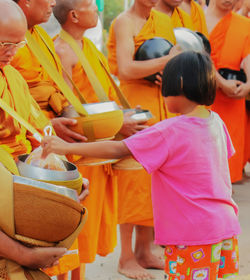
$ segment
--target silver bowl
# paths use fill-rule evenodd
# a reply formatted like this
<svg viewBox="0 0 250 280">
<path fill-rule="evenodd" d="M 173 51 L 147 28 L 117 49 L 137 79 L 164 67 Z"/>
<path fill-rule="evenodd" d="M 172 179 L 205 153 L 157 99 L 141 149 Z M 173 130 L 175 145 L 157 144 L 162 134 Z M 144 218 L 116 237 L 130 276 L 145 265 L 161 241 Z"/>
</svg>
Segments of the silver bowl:
<svg viewBox="0 0 250 280">
<path fill-rule="evenodd" d="M 77 193 L 75 190 L 61 186 L 51 184 L 38 181 L 29 178 L 25 178 L 20 176 L 13 175 L 13 182 L 16 183 L 20 184 L 27 185 L 38 188 L 47 190 L 52 191 L 70 198 L 78 202 L 79 201 L 78 198 Z"/>
<path fill-rule="evenodd" d="M 18 156 L 17 167 L 21 176 L 22 176 L 38 180 L 49 181 L 66 181 L 73 180 L 79 178 L 79 173 L 77 167 L 73 164 L 67 161 L 62 160 L 64 164 L 67 170 L 68 171 L 65 171 L 51 170 L 38 167 L 25 163 L 25 161 L 29 154 L 26 154 Z"/>
<path fill-rule="evenodd" d="M 82 105 L 85 109 L 89 115 L 97 114 L 102 113 L 109 112 L 113 111 L 120 110 L 120 109 L 116 102 L 112 101 L 108 101 L 106 102 L 92 103 L 86 104 L 82 104 Z M 73 106 L 69 106 L 65 108 L 63 112 L 62 117 L 72 118 L 79 117 L 79 115 L 75 110 Z"/>
<path fill-rule="evenodd" d="M 123 111 L 124 113 L 134 111 L 136 112 L 132 115 L 131 114 L 131 118 L 137 121 L 145 122 L 152 118 L 153 118 L 153 117 L 152 113 L 148 110 L 138 109 L 124 109 Z"/>
<path fill-rule="evenodd" d="M 175 36 L 177 44 L 180 46 L 183 51 L 190 51 L 203 52 L 205 51 L 204 46 L 202 40 L 199 35 L 198 35 L 193 31 L 189 29 L 180 27 L 181 28 L 175 28 L 174 31 Z"/>
</svg>

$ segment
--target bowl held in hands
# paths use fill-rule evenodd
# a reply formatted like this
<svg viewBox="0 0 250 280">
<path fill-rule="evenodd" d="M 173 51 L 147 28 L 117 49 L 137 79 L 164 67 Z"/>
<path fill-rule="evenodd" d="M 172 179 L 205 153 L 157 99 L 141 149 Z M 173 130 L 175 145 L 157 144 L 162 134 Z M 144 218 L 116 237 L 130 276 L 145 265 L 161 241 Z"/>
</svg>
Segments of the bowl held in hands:
<svg viewBox="0 0 250 280">
<path fill-rule="evenodd" d="M 112 139 L 118 132 L 122 126 L 123 122 L 123 114 L 118 105 L 115 102 L 112 101 L 108 102 L 103 102 L 97 103 L 83 104 L 84 108 L 85 108 L 89 115 L 87 116 L 79 116 L 76 112 L 72 106 L 70 106 L 64 111 L 63 116 L 64 117 L 77 119 L 77 124 L 71 127 L 72 130 L 87 137 L 90 142 L 96 141 L 104 139 Z"/>
</svg>

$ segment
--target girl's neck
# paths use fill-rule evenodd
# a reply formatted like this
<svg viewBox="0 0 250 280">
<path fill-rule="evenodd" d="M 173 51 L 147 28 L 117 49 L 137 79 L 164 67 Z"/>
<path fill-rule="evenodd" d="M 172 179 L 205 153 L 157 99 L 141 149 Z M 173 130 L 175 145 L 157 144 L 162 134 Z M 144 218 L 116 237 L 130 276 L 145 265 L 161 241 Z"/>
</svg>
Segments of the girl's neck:
<svg viewBox="0 0 250 280">
<path fill-rule="evenodd" d="M 210 115 L 209 111 L 208 111 L 204 105 L 195 105 L 185 108 L 186 109 L 185 112 L 182 113 L 182 115 L 193 117 L 206 118 L 208 118 Z"/>
</svg>

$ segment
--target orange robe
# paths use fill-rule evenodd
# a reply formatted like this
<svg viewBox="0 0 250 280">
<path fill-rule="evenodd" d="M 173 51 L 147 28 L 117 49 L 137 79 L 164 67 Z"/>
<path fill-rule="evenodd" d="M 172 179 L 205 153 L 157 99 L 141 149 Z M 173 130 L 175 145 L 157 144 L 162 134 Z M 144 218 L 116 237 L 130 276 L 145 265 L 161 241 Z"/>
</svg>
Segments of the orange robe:
<svg viewBox="0 0 250 280">
<path fill-rule="evenodd" d="M 1 69 L 0 74 L 0 91 L 1 99 L 4 101 L 12 108 L 25 120 L 31 124 L 37 129 L 41 131 L 43 127 L 50 122 L 45 118 L 43 124 L 40 119 L 38 121 L 35 116 L 32 112 L 32 105 L 33 109 L 37 110 L 39 117 L 39 108 L 34 108 L 35 103 L 30 94 L 29 89 L 26 83 L 20 74 L 11 66 L 6 66 Z M 19 155 L 31 152 L 32 148 L 40 145 L 27 130 L 15 120 L 7 113 L 0 109 L 0 146 L 8 152 L 15 158 Z"/>
<path fill-rule="evenodd" d="M 151 196 L 151 176 L 144 170 L 118 170 L 118 220 L 119 224 L 128 223 L 149 226 L 153 226 L 153 220 Z M 161 93 L 160 87 L 155 84 L 143 79 L 127 80 L 125 81 L 120 79 L 120 86 L 125 96 L 126 96 L 132 107 L 140 105 L 145 109 L 149 109 L 155 117 L 149 121 L 149 125 L 151 125 L 166 118 L 166 110 Z M 135 52 L 144 41 L 155 37 L 162 37 L 175 44 L 175 39 L 170 18 L 166 15 L 157 11 L 152 10 L 149 18 L 137 36 L 134 37 Z M 114 28 L 114 21 L 110 28 L 108 46 L 108 58 L 111 71 L 113 74 L 118 75 L 118 68 L 116 58 L 116 44 Z"/>
<path fill-rule="evenodd" d="M 89 179 L 90 183 L 90 194 L 82 203 L 89 211 L 88 219 L 78 239 L 80 260 L 81 263 L 89 263 L 94 261 L 96 254 L 103 256 L 105 256 L 113 251 L 117 243 L 116 235 L 117 217 L 117 179 L 112 172 L 111 165 L 90 166 L 78 166 L 79 169 L 84 177 Z M 108 67 L 107 61 L 104 55 L 98 51 L 94 44 L 88 38 L 83 38 L 83 51 L 94 71 L 104 90 L 107 94 L 110 100 L 118 101 L 116 94 L 111 83 L 99 61 L 99 59 Z M 99 101 L 90 83 L 80 62 L 77 63 L 72 71 L 72 78 L 74 82 L 87 102 L 88 103 L 99 102 Z"/>
<path fill-rule="evenodd" d="M 187 13 L 183 10 L 181 8 L 177 7 L 178 8 L 175 8 L 172 14 L 171 19 L 173 27 L 174 28 L 180 27 L 184 27 L 192 30 L 196 30 L 195 29 L 192 22 L 191 18 L 188 13 Z"/>
<path fill-rule="evenodd" d="M 102 164 L 95 166 L 85 166 L 76 163 L 83 177 L 89 179 L 90 183 L 89 189 L 90 193 L 82 203 L 88 210 L 89 215 L 85 225 L 78 239 L 78 245 L 80 260 L 81 263 L 90 263 L 95 260 L 96 254 L 103 256 L 105 256 L 113 251 L 117 243 L 116 233 L 117 221 L 117 180 L 112 171 L 110 164 Z M 88 38 L 83 38 L 83 51 L 110 100 L 118 101 L 116 94 L 106 74 L 99 61 L 99 58 L 108 67 L 106 59 L 103 54 L 99 52 L 92 42 Z M 85 99 L 88 103 L 99 102 L 91 85 L 82 67 L 80 62 L 75 65 L 72 71 L 72 78 L 75 84 L 78 88 Z M 60 261 L 59 265 L 49 270 L 59 271 L 62 273 L 67 270 L 67 259 L 62 258 Z M 73 161 L 79 160 L 80 157 L 75 156 L 71 157 Z"/>
<path fill-rule="evenodd" d="M 202 8 L 198 3 L 193 0 L 191 0 L 190 4 L 191 6 L 191 13 L 190 15 L 194 29 L 194 30 L 199 32 L 203 34 L 208 38 L 208 33 L 206 21 L 204 12 Z"/>
<path fill-rule="evenodd" d="M 218 22 L 210 34 L 209 38 L 212 50 L 211 56 L 216 69 L 223 68 L 229 68 L 235 70 L 240 70 L 240 66 L 243 59 L 250 54 L 250 20 L 234 13 L 230 12 Z M 212 110 L 216 111 L 221 117 L 225 123 L 229 131 L 236 153 L 229 161 L 230 172 L 231 176 L 231 181 L 234 182 L 241 180 L 242 176 L 242 172 L 244 165 L 245 124 L 246 120 L 245 98 L 237 99 L 229 98 L 219 89 L 216 93 L 215 103 L 212 106 Z"/>
<path fill-rule="evenodd" d="M 46 71 L 33 54 L 27 45 L 19 50 L 18 51 L 11 62 L 12 66 L 16 68 L 21 74 L 27 82 L 30 89 L 30 92 L 34 99 L 36 100 L 40 107 L 49 118 L 52 118 L 62 113 L 64 107 L 68 106 L 68 102 L 57 87 Z M 35 29 L 34 28 L 30 30 L 34 38 L 38 43 L 44 53 L 45 53 L 49 60 L 58 70 L 61 73 L 60 63 L 58 63 L 59 58 L 57 56 L 54 49 L 53 41 L 49 36 L 40 26 L 36 26 L 37 30 Z M 42 35 L 46 42 L 46 45 L 37 31 L 38 30 Z M 53 52 L 51 53 L 48 49 L 47 44 Z"/>
</svg>

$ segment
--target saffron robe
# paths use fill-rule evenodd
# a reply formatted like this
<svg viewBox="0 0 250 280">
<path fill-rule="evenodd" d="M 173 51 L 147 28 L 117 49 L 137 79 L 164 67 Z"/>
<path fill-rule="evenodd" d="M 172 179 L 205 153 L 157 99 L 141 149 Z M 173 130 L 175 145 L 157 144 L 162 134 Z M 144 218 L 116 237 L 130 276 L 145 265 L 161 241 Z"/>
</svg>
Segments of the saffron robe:
<svg viewBox="0 0 250 280">
<path fill-rule="evenodd" d="M 190 15 L 194 29 L 194 30 L 199 32 L 206 36 L 208 39 L 208 31 L 205 16 L 204 12 L 202 8 L 198 3 L 193 0 L 191 0 L 190 4 L 191 6 L 191 13 Z"/>
<path fill-rule="evenodd" d="M 212 50 L 211 57 L 217 70 L 221 68 L 229 68 L 235 70 L 240 70 L 240 66 L 243 59 L 250 54 L 250 20 L 232 12 L 230 12 L 220 20 L 211 32 L 209 38 Z M 235 155 L 229 159 L 229 164 L 231 177 L 231 181 L 234 182 L 241 180 L 243 167 L 245 162 L 244 157 L 244 149 L 246 133 L 246 117 L 247 117 L 245 105 L 245 98 L 238 99 L 228 98 L 219 88 L 216 93 L 215 103 L 211 107 L 213 111 L 217 112 L 225 123 L 227 127 L 236 151 Z"/>
<path fill-rule="evenodd" d="M 128 223 L 149 226 L 153 226 L 153 218 L 151 196 L 151 176 L 144 170 L 117 170 L 118 178 L 118 224 Z M 166 118 L 167 114 L 161 93 L 160 87 L 155 84 L 143 79 L 126 80 L 126 81 L 120 79 L 120 85 L 121 89 L 133 108 L 137 105 L 141 105 L 143 109 L 149 109 L 155 117 L 147 123 L 151 125 Z M 161 37 L 166 39 L 175 44 L 175 39 L 170 18 L 166 15 L 155 10 L 152 10 L 149 18 L 139 33 L 139 34 L 134 37 L 135 53 L 143 42 L 154 37 Z M 116 58 L 116 44 L 114 28 L 114 21 L 110 28 L 108 44 L 108 58 L 109 64 L 112 74 L 118 76 L 118 68 Z"/>
<path fill-rule="evenodd" d="M 43 67 L 31 51 L 27 45 L 19 50 L 18 51 L 11 62 L 12 66 L 16 68 L 21 74 L 27 82 L 30 89 L 30 92 L 34 99 L 36 100 L 40 107 L 49 118 L 52 118 L 62 113 L 64 107 L 69 106 L 67 101 Z M 61 73 L 60 63 L 58 63 L 59 58 L 57 56 L 54 49 L 53 41 L 49 36 L 40 26 L 36 26 L 36 28 L 32 28 L 30 31 L 33 37 L 39 45 L 50 61 L 58 70 Z M 40 33 L 45 40 L 45 42 L 41 39 Z M 50 52 L 46 44 L 49 46 L 52 52 Z"/>
<path fill-rule="evenodd" d="M 42 113 L 30 94 L 29 89 L 25 81 L 17 70 L 15 70 L 12 66 L 6 65 L 0 71 L 0 89 L 1 99 L 12 108 L 25 120 L 35 127 L 40 133 L 45 125 L 46 126 L 49 122 Z M 31 152 L 32 148 L 39 146 L 39 144 L 27 130 L 7 113 L 0 108 L 0 146 L 15 158 L 19 155 Z"/>
</svg>

